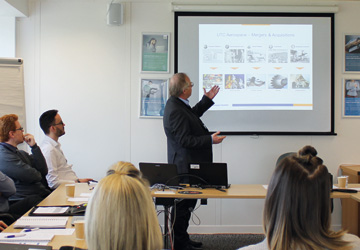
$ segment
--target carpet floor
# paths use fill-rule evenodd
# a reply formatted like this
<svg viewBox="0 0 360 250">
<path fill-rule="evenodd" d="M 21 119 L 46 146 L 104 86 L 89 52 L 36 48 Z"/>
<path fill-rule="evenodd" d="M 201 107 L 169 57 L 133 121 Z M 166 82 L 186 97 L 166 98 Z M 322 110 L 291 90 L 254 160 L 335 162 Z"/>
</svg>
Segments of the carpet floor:
<svg viewBox="0 0 360 250">
<path fill-rule="evenodd" d="M 203 243 L 203 250 L 235 250 L 241 247 L 249 245 L 258 243 L 264 240 L 265 235 L 261 234 L 191 234 L 190 236 L 192 240 L 199 241 Z"/>
</svg>

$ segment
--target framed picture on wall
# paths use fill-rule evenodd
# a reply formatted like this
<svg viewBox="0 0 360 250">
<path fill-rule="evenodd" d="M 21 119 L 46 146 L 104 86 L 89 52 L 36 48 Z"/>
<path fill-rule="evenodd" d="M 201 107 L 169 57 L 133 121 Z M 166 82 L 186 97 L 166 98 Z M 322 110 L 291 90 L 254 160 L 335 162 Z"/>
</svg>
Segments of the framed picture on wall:
<svg viewBox="0 0 360 250">
<path fill-rule="evenodd" d="M 360 73 L 360 34 L 345 34 L 344 37 L 344 72 L 347 73 Z"/>
<path fill-rule="evenodd" d="M 141 87 L 140 110 L 140 118 L 162 118 L 163 116 L 164 110 L 168 95 L 168 79 L 150 79 L 141 79 Z"/>
<path fill-rule="evenodd" d="M 141 72 L 152 73 L 169 73 L 169 63 L 170 33 L 142 33 L 142 41 L 141 48 L 142 46 L 141 63 Z"/>
<path fill-rule="evenodd" d="M 343 116 L 346 117 L 360 117 L 360 79 L 359 79 L 348 78 L 343 80 Z"/>
</svg>

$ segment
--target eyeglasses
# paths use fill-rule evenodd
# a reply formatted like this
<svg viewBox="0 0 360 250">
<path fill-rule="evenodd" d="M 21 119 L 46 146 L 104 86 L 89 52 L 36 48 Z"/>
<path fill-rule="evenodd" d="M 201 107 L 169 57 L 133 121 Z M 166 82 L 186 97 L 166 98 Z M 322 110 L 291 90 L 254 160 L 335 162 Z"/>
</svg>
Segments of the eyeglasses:
<svg viewBox="0 0 360 250">
<path fill-rule="evenodd" d="M 193 87 L 194 85 L 193 81 L 192 83 L 191 81 L 189 84 L 184 90 L 190 88 L 188 87 Z"/>
<path fill-rule="evenodd" d="M 60 125 L 64 125 L 63 121 L 60 121 L 59 123 L 51 125 L 53 126 Z"/>
<path fill-rule="evenodd" d="M 18 130 L 23 131 L 25 129 L 22 127 L 19 128 L 14 130 L 17 131 Z"/>
</svg>

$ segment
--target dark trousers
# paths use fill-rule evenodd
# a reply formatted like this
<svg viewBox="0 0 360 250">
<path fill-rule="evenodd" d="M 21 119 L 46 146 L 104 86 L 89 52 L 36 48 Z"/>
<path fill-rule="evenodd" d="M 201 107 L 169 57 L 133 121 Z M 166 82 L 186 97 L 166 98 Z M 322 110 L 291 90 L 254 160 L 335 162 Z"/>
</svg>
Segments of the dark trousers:
<svg viewBox="0 0 360 250">
<path fill-rule="evenodd" d="M 41 196 L 37 195 L 30 195 L 25 198 L 21 200 L 11 201 L 10 202 L 9 213 L 13 216 L 15 220 L 19 219 L 19 218 L 33 207 L 43 200 L 43 199 Z"/>
<path fill-rule="evenodd" d="M 189 221 L 191 217 L 191 213 L 194 209 L 196 205 L 197 201 L 197 199 L 184 199 L 172 207 L 171 217 L 171 221 L 173 225 L 174 239 L 174 244 L 175 250 L 180 250 L 184 248 L 189 244 L 189 239 L 190 241 L 189 235 L 187 231 L 189 225 Z"/>
</svg>

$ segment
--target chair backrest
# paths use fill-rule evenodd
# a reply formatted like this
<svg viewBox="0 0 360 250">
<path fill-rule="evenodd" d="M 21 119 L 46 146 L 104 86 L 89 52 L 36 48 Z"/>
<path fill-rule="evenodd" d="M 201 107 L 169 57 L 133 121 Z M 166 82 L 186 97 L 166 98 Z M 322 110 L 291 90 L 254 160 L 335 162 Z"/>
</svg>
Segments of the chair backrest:
<svg viewBox="0 0 360 250">
<path fill-rule="evenodd" d="M 296 154 L 295 152 L 289 152 L 285 153 L 279 156 L 276 162 L 275 168 L 277 165 L 278 167 L 278 165 L 281 161 L 282 160 L 287 157 L 291 155 Z"/>
<path fill-rule="evenodd" d="M 10 225 L 15 222 L 15 219 L 11 214 L 7 213 L 0 213 L 0 221 L 3 221 L 5 224 Z"/>
</svg>

